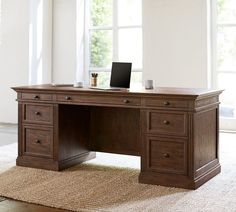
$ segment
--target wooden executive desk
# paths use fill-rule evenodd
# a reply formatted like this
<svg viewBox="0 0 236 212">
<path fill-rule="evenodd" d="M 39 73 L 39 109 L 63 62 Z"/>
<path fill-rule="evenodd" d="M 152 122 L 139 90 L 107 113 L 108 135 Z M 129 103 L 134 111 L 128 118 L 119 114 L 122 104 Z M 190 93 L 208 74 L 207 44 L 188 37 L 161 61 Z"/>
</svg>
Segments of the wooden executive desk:
<svg viewBox="0 0 236 212">
<path fill-rule="evenodd" d="M 154 90 L 118 91 L 102 91 L 83 88 L 73 88 L 72 86 L 56 87 L 49 85 L 38 85 L 13 88 L 17 93 L 19 120 L 18 154 L 17 165 L 53 170 L 60 170 L 96 157 L 94 151 L 107 152 L 141 156 L 141 171 L 138 182 L 144 183 L 195 189 L 219 173 L 221 169 L 219 162 L 218 145 L 218 122 L 219 94 L 223 91 L 213 90 L 169 88 L 158 88 Z"/>
</svg>

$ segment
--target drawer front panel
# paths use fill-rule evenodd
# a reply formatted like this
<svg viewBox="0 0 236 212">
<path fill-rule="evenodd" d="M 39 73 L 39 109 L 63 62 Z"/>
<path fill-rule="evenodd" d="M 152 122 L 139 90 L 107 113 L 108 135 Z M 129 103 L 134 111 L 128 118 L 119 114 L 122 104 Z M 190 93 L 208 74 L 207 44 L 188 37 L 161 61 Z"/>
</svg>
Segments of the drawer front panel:
<svg viewBox="0 0 236 212">
<path fill-rule="evenodd" d="M 25 104 L 24 109 L 24 122 L 34 123 L 49 124 L 53 124 L 53 106 L 49 105 L 39 105 L 29 104 Z"/>
<path fill-rule="evenodd" d="M 149 138 L 147 142 L 148 144 L 147 148 L 149 156 L 148 167 L 151 170 L 165 173 L 186 174 L 187 174 L 187 163 L 186 156 L 187 158 L 186 145 L 186 141 L 184 140 L 173 140 L 161 138 Z"/>
<path fill-rule="evenodd" d="M 173 112 L 164 112 L 150 111 L 148 112 L 147 123 L 147 132 L 149 133 L 153 133 L 169 135 L 183 136 L 187 136 L 188 127 L 187 122 L 187 113 Z"/>
<path fill-rule="evenodd" d="M 41 129 L 43 128 L 37 129 L 29 127 L 24 127 L 24 152 L 23 154 L 26 155 L 37 156 L 52 158 L 53 156 L 53 130 L 51 129 Z"/>
<path fill-rule="evenodd" d="M 186 100 L 171 99 L 153 98 L 145 98 L 145 105 L 149 107 L 156 107 L 173 108 L 188 108 L 190 105 L 190 103 Z"/>
<path fill-rule="evenodd" d="M 84 103 L 101 104 L 118 105 L 137 106 L 141 105 L 141 98 L 131 97 L 120 96 L 116 97 L 110 96 L 101 96 L 83 95 L 57 95 L 57 101 L 62 102 L 69 102 L 74 103 L 72 102 L 79 103 Z"/>
<path fill-rule="evenodd" d="M 27 100 L 42 101 L 48 101 L 52 100 L 52 96 L 51 94 L 47 94 L 31 93 L 22 93 L 21 97 L 23 100 Z"/>
</svg>

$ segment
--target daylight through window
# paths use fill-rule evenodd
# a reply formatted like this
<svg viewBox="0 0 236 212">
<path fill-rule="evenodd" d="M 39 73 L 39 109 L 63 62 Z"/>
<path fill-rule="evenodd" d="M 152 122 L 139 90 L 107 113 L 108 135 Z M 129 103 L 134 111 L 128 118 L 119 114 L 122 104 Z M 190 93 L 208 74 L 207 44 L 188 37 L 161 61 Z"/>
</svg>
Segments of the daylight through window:
<svg viewBox="0 0 236 212">
<path fill-rule="evenodd" d="M 236 84 L 235 85 L 236 79 L 236 0 L 217 0 L 216 13 L 216 57 L 216 68 L 215 81 L 218 87 L 225 90 L 221 96 L 221 116 L 236 118 L 236 100 L 235 96 Z"/>
<path fill-rule="evenodd" d="M 86 62 L 89 72 L 99 72 L 99 85 L 109 84 L 110 72 L 112 61 L 132 62 L 133 70 L 131 79 L 131 83 L 141 83 L 142 77 L 142 0 L 90 0 L 86 2 L 86 21 L 85 25 L 86 29 L 88 50 L 87 55 Z"/>
</svg>

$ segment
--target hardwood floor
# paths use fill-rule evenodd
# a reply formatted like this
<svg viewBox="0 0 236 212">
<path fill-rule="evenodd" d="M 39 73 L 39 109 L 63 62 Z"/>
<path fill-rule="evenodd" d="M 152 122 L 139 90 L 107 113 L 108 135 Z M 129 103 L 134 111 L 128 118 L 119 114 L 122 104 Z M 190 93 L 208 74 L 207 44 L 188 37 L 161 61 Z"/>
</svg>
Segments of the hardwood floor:
<svg viewBox="0 0 236 212">
<path fill-rule="evenodd" d="M 7 199 L 0 197 L 0 211 L 3 212 L 65 212 L 68 210 L 63 210 L 51 208 L 34 204 L 25 203 L 25 202 L 18 201 Z"/>
</svg>

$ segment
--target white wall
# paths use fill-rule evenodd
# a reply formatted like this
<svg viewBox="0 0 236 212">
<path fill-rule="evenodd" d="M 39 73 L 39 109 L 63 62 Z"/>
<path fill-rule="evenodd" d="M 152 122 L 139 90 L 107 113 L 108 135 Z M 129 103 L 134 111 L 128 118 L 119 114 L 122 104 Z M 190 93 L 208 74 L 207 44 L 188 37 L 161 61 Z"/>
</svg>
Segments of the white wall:
<svg viewBox="0 0 236 212">
<path fill-rule="evenodd" d="M 54 83 L 73 83 L 76 78 L 76 0 L 54 0 L 53 21 L 53 80 Z"/>
<path fill-rule="evenodd" d="M 10 89 L 11 86 L 15 86 L 24 85 L 28 83 L 28 36 L 29 4 L 29 0 L 2 0 L 2 19 L 1 28 L 2 34 L 0 48 L 0 97 L 1 101 L 0 106 L 0 122 L 17 123 L 17 104 L 15 100 L 16 96 L 15 92 Z"/>
<path fill-rule="evenodd" d="M 208 80 L 207 59 L 207 0 L 143 0 L 143 28 L 144 68 L 143 79 L 153 79 L 156 86 L 189 87 L 207 87 Z"/>
<path fill-rule="evenodd" d="M 170 0 L 143 0 L 143 35 L 144 39 L 143 43 L 144 51 L 144 79 L 155 79 L 155 86 L 203 87 L 207 86 L 207 0 L 180 0 L 176 1 Z M 0 95 L 1 102 L 0 107 L 0 122 L 17 122 L 17 104 L 15 101 L 16 95 L 9 87 L 28 84 L 29 56 L 29 0 L 2 0 L 2 7 L 3 11 L 2 18 L 2 42 L 0 45 Z M 54 0 L 53 11 L 53 35 L 52 52 L 53 56 L 52 67 L 52 80 L 56 83 L 73 83 L 76 77 L 76 0 Z"/>
<path fill-rule="evenodd" d="M 40 18 L 40 7 L 36 7 L 36 11 L 30 7 L 34 6 L 35 0 L 2 0 L 2 17 L 1 30 L 2 34 L 0 48 L 0 97 L 1 101 L 0 108 L 0 122 L 17 123 L 17 110 L 16 93 L 9 88 L 13 86 L 27 85 L 29 82 L 34 84 L 40 81 L 44 83 L 52 81 L 58 83 L 73 83 L 76 76 L 76 0 L 50 0 L 37 1 L 38 2 L 43 2 L 43 19 Z M 43 28 L 43 34 L 34 34 L 30 33 L 34 38 L 29 41 L 29 27 L 32 23 L 37 25 L 37 29 Z M 34 72 L 35 70 L 42 75 L 36 79 L 29 79 L 29 66 L 31 64 L 31 71 Z M 32 54 L 41 50 L 42 60 L 42 67 L 37 67 L 39 54 Z M 37 22 L 34 23 L 34 13 L 38 17 Z M 53 7 L 53 18 L 50 17 L 52 5 Z M 31 57 L 29 54 L 29 42 L 32 46 L 30 47 Z M 52 36 L 53 41 L 51 44 L 51 37 Z M 36 56 L 35 59 L 31 56 Z M 40 25 L 42 21 L 43 26 Z M 51 54 L 53 55 L 51 60 Z"/>
</svg>

